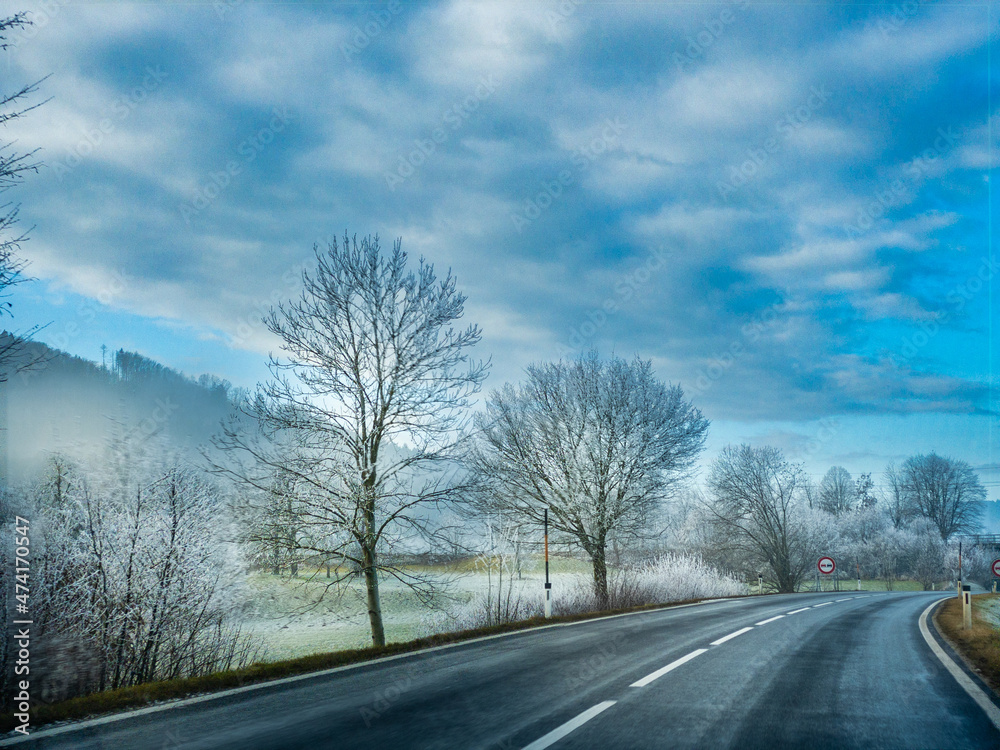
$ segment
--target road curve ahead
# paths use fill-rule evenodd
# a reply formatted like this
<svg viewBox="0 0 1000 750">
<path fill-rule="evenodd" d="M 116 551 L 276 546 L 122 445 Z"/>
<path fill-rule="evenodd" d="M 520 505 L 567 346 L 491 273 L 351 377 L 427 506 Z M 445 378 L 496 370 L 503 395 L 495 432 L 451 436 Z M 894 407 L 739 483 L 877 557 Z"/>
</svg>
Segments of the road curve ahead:
<svg viewBox="0 0 1000 750">
<path fill-rule="evenodd" d="M 133 713 L 125 718 L 40 733 L 13 747 L 130 750 L 216 749 L 331 749 L 487 748 L 492 750 L 602 748 L 1000 748 L 1000 732 L 931 651 L 918 629 L 919 614 L 943 594 L 843 592 L 735 599 L 552 627 L 439 649 L 219 697 Z"/>
</svg>

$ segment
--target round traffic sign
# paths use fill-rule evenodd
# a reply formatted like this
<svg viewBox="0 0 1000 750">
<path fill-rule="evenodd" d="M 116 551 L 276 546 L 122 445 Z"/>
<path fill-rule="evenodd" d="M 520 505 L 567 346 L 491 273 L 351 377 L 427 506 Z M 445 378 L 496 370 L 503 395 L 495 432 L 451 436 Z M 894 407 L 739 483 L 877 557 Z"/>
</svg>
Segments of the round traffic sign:
<svg viewBox="0 0 1000 750">
<path fill-rule="evenodd" d="M 834 572 L 836 565 L 833 558 L 824 556 L 819 559 L 818 566 L 819 571 L 824 574 L 829 574 Z"/>
<path fill-rule="evenodd" d="M 995 576 L 1000 577 L 1000 559 L 993 561 L 992 566 L 992 570 Z"/>
</svg>

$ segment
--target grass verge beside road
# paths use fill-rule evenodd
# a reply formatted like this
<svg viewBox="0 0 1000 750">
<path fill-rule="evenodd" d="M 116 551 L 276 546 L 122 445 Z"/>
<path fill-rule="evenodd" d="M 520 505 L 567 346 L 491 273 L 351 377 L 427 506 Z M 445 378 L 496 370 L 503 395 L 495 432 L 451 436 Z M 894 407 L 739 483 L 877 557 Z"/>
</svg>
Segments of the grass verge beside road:
<svg viewBox="0 0 1000 750">
<path fill-rule="evenodd" d="M 967 630 L 963 628 L 961 600 L 956 596 L 946 600 L 936 611 L 933 617 L 934 624 L 981 677 L 995 692 L 1000 693 L 1000 632 L 991 614 L 992 609 L 1000 602 L 1000 595 L 989 594 L 973 595 L 972 627 Z"/>
<path fill-rule="evenodd" d="M 55 722 L 83 719 L 193 696 L 369 661 L 375 659 L 468 640 L 485 636 L 530 629 L 548 625 L 594 619 L 611 615 L 668 608 L 710 600 L 706 599 L 693 599 L 662 604 L 554 617 L 547 619 L 539 617 L 500 625 L 440 634 L 404 642 L 390 643 L 385 646 L 322 653 L 283 661 L 255 664 L 247 668 L 197 677 L 161 681 L 87 695 L 62 702 L 34 707 L 30 712 L 32 729 Z M 19 724 L 11 713 L 0 714 L 0 732 L 10 732 Z"/>
</svg>

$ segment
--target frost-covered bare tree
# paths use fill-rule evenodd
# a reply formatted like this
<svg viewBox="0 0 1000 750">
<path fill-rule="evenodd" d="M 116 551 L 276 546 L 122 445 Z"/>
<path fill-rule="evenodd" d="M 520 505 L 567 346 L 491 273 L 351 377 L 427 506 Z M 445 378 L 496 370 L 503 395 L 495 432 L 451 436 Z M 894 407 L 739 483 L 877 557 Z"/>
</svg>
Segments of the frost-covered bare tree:
<svg viewBox="0 0 1000 750">
<path fill-rule="evenodd" d="M 469 402 L 487 374 L 488 364 L 471 360 L 468 351 L 481 339 L 478 327 L 454 328 L 464 313 L 465 298 L 450 271 L 441 279 L 423 259 L 410 271 L 399 240 L 390 253 L 383 253 L 377 237 L 345 239 L 316 250 L 317 270 L 303 273 L 304 289 L 300 300 L 273 309 L 265 324 L 281 341 L 284 358 L 271 357 L 272 380 L 261 387 L 242 409 L 260 429 L 252 436 L 239 425 L 229 425 L 216 443 L 226 458 L 213 460 L 214 469 L 243 485 L 247 502 L 272 501 L 275 476 L 287 482 L 299 524 L 295 545 L 301 554 L 324 561 L 338 571 L 329 584 L 336 587 L 362 576 L 373 644 L 385 645 L 379 581 L 386 574 L 426 594 L 428 582 L 392 563 L 391 552 L 404 544 L 432 533 L 426 522 L 426 509 L 452 499 L 462 486 L 454 479 Z"/>
<path fill-rule="evenodd" d="M 937 528 L 942 540 L 947 541 L 954 533 L 973 532 L 979 529 L 981 512 L 980 502 L 987 497 L 976 473 L 967 462 L 931 454 L 910 457 L 902 466 L 902 490 L 907 504 L 914 514 L 927 519 Z"/>
<path fill-rule="evenodd" d="M 922 521 L 906 531 L 909 536 L 907 540 L 909 574 L 919 582 L 924 590 L 930 590 L 935 583 L 944 579 L 946 548 L 936 528 L 928 522 Z"/>
<path fill-rule="evenodd" d="M 913 518 L 913 509 L 910 505 L 904 489 L 904 479 L 902 470 L 891 461 L 886 467 L 883 473 L 883 486 L 880 491 L 881 499 L 880 506 L 884 511 L 894 527 L 898 529 L 905 527 Z"/>
<path fill-rule="evenodd" d="M 757 448 L 745 445 L 727 446 L 713 464 L 708 481 L 710 495 L 706 507 L 717 530 L 717 542 L 741 553 L 764 569 L 765 576 L 779 592 L 794 592 L 814 563 L 822 525 L 813 518 L 803 495 L 804 478 L 800 468 L 787 462 L 779 449 L 768 446 Z"/>
<path fill-rule="evenodd" d="M 877 502 L 877 498 L 874 492 L 874 484 L 870 473 L 862 473 L 855 482 L 854 491 L 854 495 L 856 506 L 859 510 L 873 509 Z"/>
<path fill-rule="evenodd" d="M 477 416 L 478 437 L 469 463 L 478 484 L 473 503 L 478 512 L 494 515 L 498 510 L 524 524 L 540 525 L 547 508 L 552 529 L 586 552 L 592 562 L 595 593 L 599 604 L 608 604 L 607 546 L 611 538 L 627 539 L 649 535 L 655 513 L 686 476 L 703 447 L 709 422 L 685 397 L 680 386 L 666 384 L 655 378 L 650 361 L 602 360 L 594 353 L 574 361 L 529 366 L 526 381 L 518 387 L 509 384 L 491 393 L 484 413 Z"/>
<path fill-rule="evenodd" d="M 140 451 L 126 451 L 127 472 L 112 461 L 91 462 L 85 469 L 55 455 L 36 484 L 16 492 L 9 509 L 31 517 L 32 583 L 32 612 L 38 643 L 37 684 L 43 701 L 60 700 L 95 691 L 246 666 L 260 656 L 256 643 L 243 635 L 231 616 L 242 600 L 240 562 L 227 538 L 231 536 L 219 493 L 192 469 L 143 459 Z"/>
<path fill-rule="evenodd" d="M 819 507 L 826 512 L 834 515 L 838 515 L 852 509 L 855 503 L 855 485 L 849 472 L 841 466 L 834 466 L 829 469 L 821 481 L 819 489 Z"/>
<path fill-rule="evenodd" d="M 11 231 L 17 222 L 19 206 L 15 203 L 0 203 L 0 313 L 10 311 L 10 303 L 2 301 L 8 288 L 24 279 L 23 274 L 26 263 L 18 253 L 21 244 L 25 239 L 25 235 Z M 19 152 L 11 141 L 0 138 L 0 194 L 5 192 L 21 182 L 27 172 L 38 172 L 39 164 L 35 159 L 36 151 Z M 11 92 L 0 91 L 0 128 L 22 117 L 40 104 L 29 105 L 27 100 L 37 91 L 38 83 L 31 83 Z M 15 368 L 21 368 L 31 363 L 16 361 L 21 352 L 22 335 L 0 337 L 0 382 L 4 379 L 12 360 Z M 26 13 L 22 12 L 0 19 L 0 51 L 6 50 L 9 45 L 7 41 L 12 31 L 31 25 Z"/>
</svg>

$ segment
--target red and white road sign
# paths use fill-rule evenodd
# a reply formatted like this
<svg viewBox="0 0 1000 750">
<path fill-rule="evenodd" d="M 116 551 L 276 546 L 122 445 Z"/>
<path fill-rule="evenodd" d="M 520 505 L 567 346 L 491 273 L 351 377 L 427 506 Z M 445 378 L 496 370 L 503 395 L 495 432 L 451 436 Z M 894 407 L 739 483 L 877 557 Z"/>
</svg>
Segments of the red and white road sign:
<svg viewBox="0 0 1000 750">
<path fill-rule="evenodd" d="M 818 566 L 819 571 L 824 574 L 830 574 L 834 572 L 836 565 L 833 558 L 824 556 L 819 559 Z"/>
<path fill-rule="evenodd" d="M 992 569 L 994 576 L 1000 577 L 1000 559 L 993 561 L 992 565 Z"/>
</svg>

